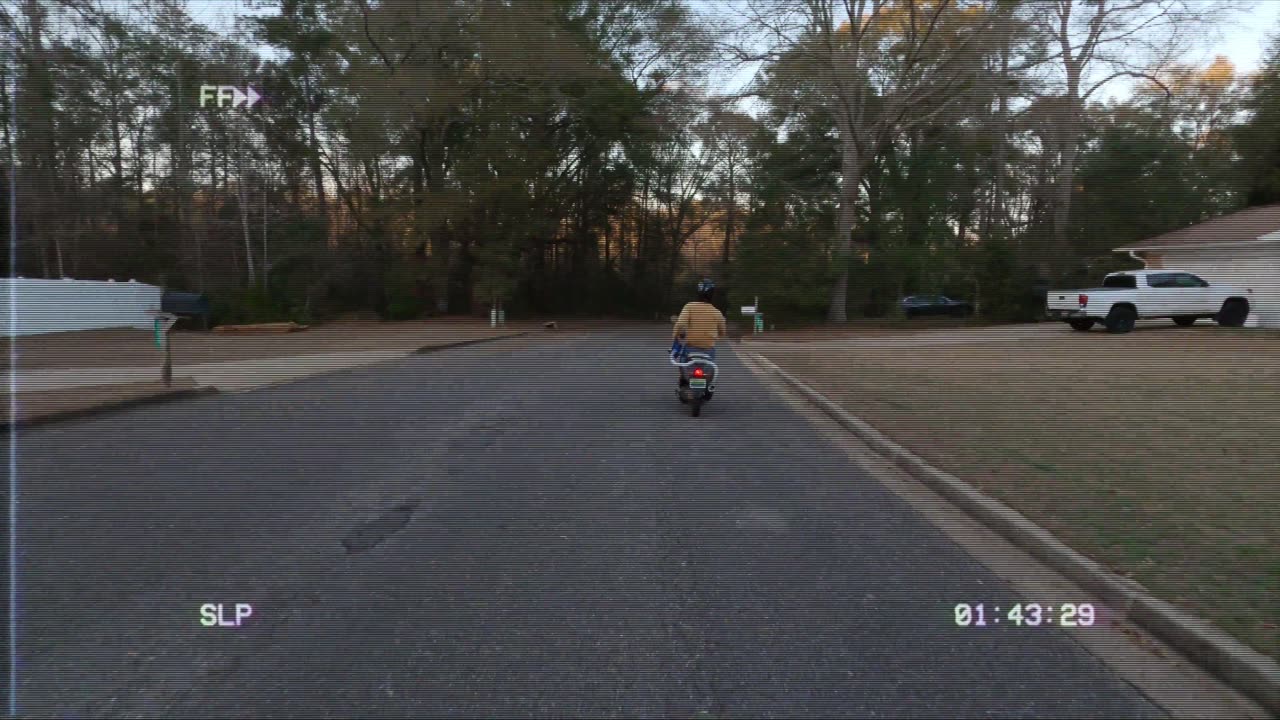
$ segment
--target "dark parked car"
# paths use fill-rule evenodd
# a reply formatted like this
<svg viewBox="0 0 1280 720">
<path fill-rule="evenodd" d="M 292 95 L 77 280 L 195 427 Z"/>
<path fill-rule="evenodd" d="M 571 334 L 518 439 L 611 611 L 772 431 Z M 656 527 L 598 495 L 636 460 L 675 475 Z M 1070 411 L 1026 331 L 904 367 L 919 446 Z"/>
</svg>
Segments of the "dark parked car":
<svg viewBox="0 0 1280 720">
<path fill-rule="evenodd" d="M 901 306 L 906 317 L 911 318 L 921 316 L 940 316 L 967 317 L 973 314 L 973 306 L 968 303 L 951 299 L 941 295 L 917 295 L 903 298 Z"/>
</svg>

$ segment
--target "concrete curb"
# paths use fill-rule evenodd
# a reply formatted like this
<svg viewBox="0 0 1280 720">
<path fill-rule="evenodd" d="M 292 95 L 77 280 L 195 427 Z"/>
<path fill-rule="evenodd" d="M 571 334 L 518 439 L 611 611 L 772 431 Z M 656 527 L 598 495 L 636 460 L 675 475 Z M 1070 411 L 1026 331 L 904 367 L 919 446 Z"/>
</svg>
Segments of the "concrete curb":
<svg viewBox="0 0 1280 720">
<path fill-rule="evenodd" d="M 6 432 L 15 427 L 19 433 L 34 428 L 55 423 L 109 414 L 142 406 L 170 401 L 200 397 L 220 393 L 216 387 L 198 387 L 178 390 L 165 391 L 150 395 L 105 403 L 87 407 L 43 414 L 13 422 L 0 422 L 0 432 Z"/>
<path fill-rule="evenodd" d="M 1123 612 L 1127 618 L 1184 653 L 1188 658 L 1271 711 L 1280 714 L 1280 663 L 1248 647 L 1219 628 L 1149 594 L 1142 585 L 1119 576 L 1068 546 L 1015 510 L 985 495 L 955 476 L 939 470 L 755 352 L 742 350 L 763 367 L 773 372 L 869 446 L 946 499 L 1033 556 Z"/>
<path fill-rule="evenodd" d="M 489 337 L 443 344 L 444 345 L 432 345 L 422 346 L 408 353 L 411 355 L 416 355 L 427 354 L 439 351 L 459 348 L 467 346 L 491 342 L 525 336 L 531 334 L 531 331 L 526 331 L 494 337 Z"/>
</svg>

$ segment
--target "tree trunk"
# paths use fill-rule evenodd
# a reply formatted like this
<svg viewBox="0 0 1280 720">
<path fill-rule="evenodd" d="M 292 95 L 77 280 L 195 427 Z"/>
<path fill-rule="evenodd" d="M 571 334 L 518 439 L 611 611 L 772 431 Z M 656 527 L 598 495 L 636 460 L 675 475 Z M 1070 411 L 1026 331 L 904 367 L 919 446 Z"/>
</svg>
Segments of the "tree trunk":
<svg viewBox="0 0 1280 720">
<path fill-rule="evenodd" d="M 838 235 L 834 244 L 835 261 L 838 267 L 836 279 L 831 291 L 828 319 L 832 323 L 847 323 L 847 304 L 850 269 L 850 256 L 852 248 L 852 232 L 856 223 L 856 208 L 861 192 L 861 178 L 864 160 L 856 141 L 848 131 L 842 131 L 842 183 L 837 231 Z"/>
<path fill-rule="evenodd" d="M 214 136 L 210 133 L 209 142 L 209 149 L 210 191 L 209 196 L 212 203 L 217 207 L 217 200 L 219 196 L 219 180 L 217 147 Z M 229 196 L 229 177 L 223 175 L 223 188 Z"/>
<path fill-rule="evenodd" d="M 1056 262 L 1065 259 L 1068 248 L 1068 240 L 1067 235 L 1074 184 L 1074 172 L 1078 149 L 1076 139 L 1077 134 L 1074 121 L 1067 121 L 1061 151 L 1061 160 L 1055 184 L 1055 198 L 1052 223 L 1053 241 L 1050 258 L 1045 258 L 1050 262 Z"/>
<path fill-rule="evenodd" d="M 230 249 L 232 257 L 232 267 L 237 269 L 240 265 L 240 260 L 239 247 L 234 242 L 230 244 Z"/>
<path fill-rule="evenodd" d="M 1008 100 L 1007 83 L 1009 72 L 1009 58 L 1010 52 L 1008 35 L 1002 33 L 1000 54 L 1001 64 L 997 111 L 996 125 L 997 140 L 990 168 L 993 183 L 990 202 L 982 222 L 982 241 L 987 241 L 996 223 L 1007 224 L 1008 215 L 1005 210 L 1004 183 L 1007 149 L 1009 141 L 1008 122 Z"/>
<path fill-rule="evenodd" d="M 268 244 L 268 186 L 266 168 L 264 167 L 262 203 L 262 284 L 264 293 L 269 292 L 269 267 Z"/>
<path fill-rule="evenodd" d="M 249 197 L 244 158 L 245 149 L 242 141 L 237 141 L 236 148 L 237 160 L 239 205 L 244 241 L 248 286 L 253 287 L 256 283 L 255 265 L 252 247 L 249 220 Z"/>
<path fill-rule="evenodd" d="M 135 177 L 136 193 L 140 209 L 144 192 L 144 162 L 143 158 L 144 144 L 145 123 L 140 123 L 139 128 L 135 136 L 134 150 L 135 158 Z"/>
<path fill-rule="evenodd" d="M 196 276 L 197 292 L 203 293 L 205 286 L 204 245 L 206 231 L 202 207 L 195 203 L 190 188 L 190 177 L 193 160 L 193 155 L 186 141 L 186 114 L 183 69 L 180 65 L 177 69 L 178 100 L 177 104 L 179 125 L 178 130 L 179 138 L 178 147 L 174 154 L 177 160 L 179 181 L 178 186 L 178 210 L 180 227 L 189 234 L 195 249 L 196 261 Z M 189 217 L 192 225 L 186 224 Z"/>
<path fill-rule="evenodd" d="M 643 275 L 647 264 L 648 237 L 648 203 L 650 178 L 646 175 L 643 183 L 639 210 L 640 214 L 637 223 L 637 228 L 634 258 L 632 265 L 633 277 L 633 282 L 637 284 Z"/>
<path fill-rule="evenodd" d="M 4 159 L 7 164 L 13 155 L 10 151 L 12 139 L 10 135 L 11 113 L 13 112 L 8 91 L 9 81 L 9 75 L 4 66 L 0 64 L 0 105 L 5 110 L 0 122 L 3 126 L 4 150 Z M 18 68 L 14 68 L 15 75 Z"/>
<path fill-rule="evenodd" d="M 1074 176 L 1081 126 L 1080 117 L 1084 109 L 1080 96 L 1080 82 L 1083 70 L 1083 61 L 1081 57 L 1073 56 L 1065 40 L 1062 47 L 1065 58 L 1066 86 L 1063 101 L 1058 138 L 1060 150 L 1060 162 L 1055 182 L 1052 218 L 1052 241 L 1048 257 L 1042 259 L 1042 265 L 1047 269 L 1068 258 L 1069 242 L 1067 235 L 1074 184 Z"/>
<path fill-rule="evenodd" d="M 224 137 L 225 141 L 222 154 L 222 171 L 225 189 L 228 196 L 230 195 L 230 189 L 229 182 L 231 175 L 230 159 L 233 151 L 232 142 L 228 133 Z M 215 204 L 210 206 L 216 211 L 217 205 Z M 227 202 L 230 202 L 228 197 Z"/>
<path fill-rule="evenodd" d="M 729 164 L 728 191 L 728 203 L 726 213 L 726 218 L 724 244 L 722 251 L 722 259 L 723 267 L 727 270 L 730 260 L 730 250 L 733 236 L 736 208 L 735 175 L 735 163 L 731 160 Z"/>
<path fill-rule="evenodd" d="M 52 100 L 55 96 L 55 89 L 47 67 L 43 39 L 43 24 L 47 12 L 37 0 L 27 0 L 24 10 L 28 25 L 28 50 L 29 60 L 27 76 L 19 88 L 20 97 L 16 99 L 19 112 L 27 118 L 27 125 L 32 128 L 26 165 L 30 179 L 29 187 L 33 190 L 25 201 L 20 202 L 31 218 L 29 236 L 35 238 L 40 257 L 42 276 L 48 278 L 51 272 L 49 265 L 50 241 L 55 213 L 54 204 L 60 196 L 56 182 L 57 170 L 57 147 Z M 20 136 L 12 140 L 22 145 Z"/>
<path fill-rule="evenodd" d="M 123 172 L 123 154 L 119 110 L 119 102 L 116 89 L 115 67 L 111 70 L 112 91 L 108 92 L 110 116 L 110 127 L 113 153 L 112 158 L 113 176 L 116 182 L 115 192 L 123 192 L 124 183 Z"/>
<path fill-rule="evenodd" d="M 451 237 L 446 228 L 438 224 L 431 232 L 431 253 L 434 267 L 433 280 L 436 310 L 437 314 L 448 314 L 449 304 L 451 269 Z M 426 170 L 426 181 L 429 193 L 438 194 L 444 189 L 444 136 L 446 127 L 444 123 L 439 123 L 430 139 L 429 148 L 426 143 L 421 147 L 422 160 Z"/>
<path fill-rule="evenodd" d="M 304 88 L 307 111 L 306 115 L 308 128 L 310 164 L 313 177 L 315 194 L 319 207 L 327 239 L 329 220 L 327 203 L 315 126 L 314 100 L 311 87 L 310 70 L 303 72 Z"/>
<path fill-rule="evenodd" d="M 49 254 L 47 237 L 39 232 L 43 229 L 40 224 L 33 221 L 31 227 L 41 239 L 39 249 L 41 264 L 41 277 L 45 279 L 51 279 L 51 273 L 48 256 Z"/>
</svg>

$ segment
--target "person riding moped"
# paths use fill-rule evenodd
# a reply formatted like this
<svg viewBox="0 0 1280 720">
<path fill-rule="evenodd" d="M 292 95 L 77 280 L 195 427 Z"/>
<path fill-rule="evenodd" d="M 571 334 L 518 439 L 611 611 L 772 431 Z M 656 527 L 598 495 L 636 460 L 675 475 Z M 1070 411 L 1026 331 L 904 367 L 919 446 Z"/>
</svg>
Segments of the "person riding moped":
<svg viewBox="0 0 1280 720">
<path fill-rule="evenodd" d="M 727 335 L 727 321 L 723 314 L 711 303 L 716 286 L 710 278 L 705 278 L 697 284 L 697 300 L 689 302 L 683 308 L 674 325 L 672 353 L 679 354 L 680 362 L 688 362 L 688 352 L 698 352 L 708 355 L 713 363 L 715 359 L 716 342 Z M 685 387 L 687 381 L 681 372 L 679 381 L 681 387 Z M 709 388 L 705 398 L 709 400 L 713 394 Z"/>
</svg>

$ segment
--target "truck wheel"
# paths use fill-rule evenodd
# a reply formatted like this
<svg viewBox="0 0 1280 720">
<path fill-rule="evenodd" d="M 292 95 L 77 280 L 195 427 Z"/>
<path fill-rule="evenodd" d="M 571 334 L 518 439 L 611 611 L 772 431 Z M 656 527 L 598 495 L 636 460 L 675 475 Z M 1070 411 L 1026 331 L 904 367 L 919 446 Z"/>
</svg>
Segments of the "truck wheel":
<svg viewBox="0 0 1280 720">
<path fill-rule="evenodd" d="M 1191 317 L 1183 316 L 1181 317 L 1174 317 L 1173 319 L 1176 325 L 1183 327 L 1193 326 L 1197 319 L 1196 317 Z"/>
<path fill-rule="evenodd" d="M 1094 325 L 1096 321 L 1094 318 L 1082 318 L 1068 321 L 1070 326 L 1076 331 L 1085 332 L 1089 331 Z"/>
<path fill-rule="evenodd" d="M 1122 334 L 1130 332 L 1135 326 L 1137 318 L 1137 313 L 1133 308 L 1121 306 L 1112 308 L 1104 322 L 1107 332 L 1114 334 Z"/>
<path fill-rule="evenodd" d="M 1217 317 L 1217 322 L 1220 326 L 1229 327 L 1240 327 L 1244 325 L 1249 313 L 1249 306 L 1247 302 L 1240 300 L 1228 300 L 1224 304 Z"/>
</svg>

